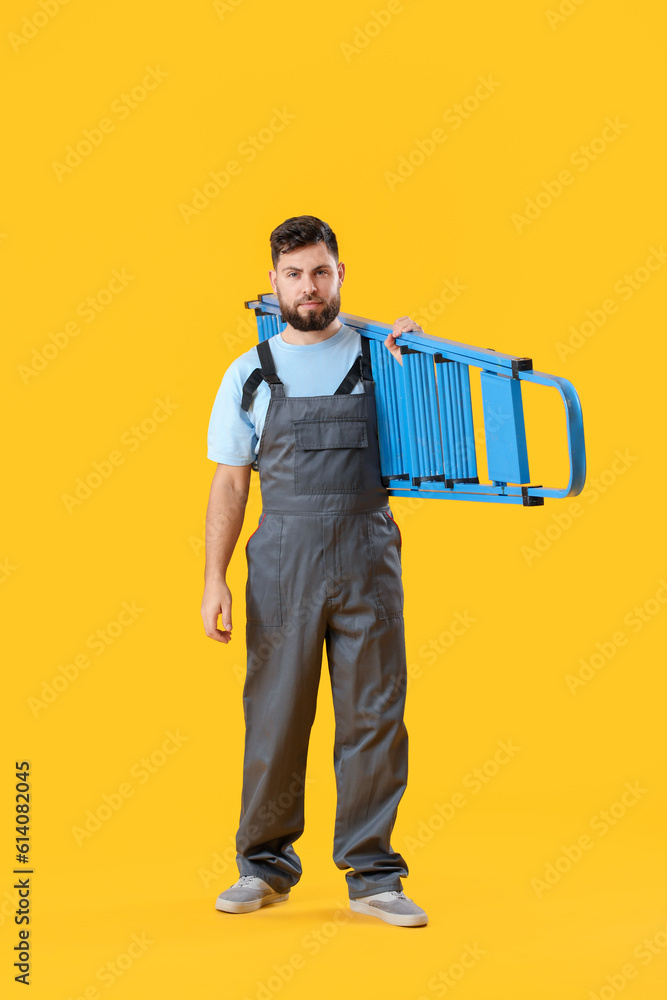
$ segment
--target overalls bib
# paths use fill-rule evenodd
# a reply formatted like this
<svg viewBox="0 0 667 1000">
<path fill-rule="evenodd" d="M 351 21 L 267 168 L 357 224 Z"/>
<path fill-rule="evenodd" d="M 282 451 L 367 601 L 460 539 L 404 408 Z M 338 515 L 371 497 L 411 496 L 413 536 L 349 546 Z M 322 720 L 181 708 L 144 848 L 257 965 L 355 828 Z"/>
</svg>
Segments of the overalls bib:
<svg viewBox="0 0 667 1000">
<path fill-rule="evenodd" d="M 303 869 L 292 844 L 303 833 L 306 762 L 321 673 L 322 649 L 326 646 L 336 722 L 334 756 L 337 796 L 333 859 L 339 869 L 353 869 L 346 874 L 350 899 L 401 887 L 400 877 L 409 874 L 405 859 L 391 848 L 390 837 L 408 778 L 408 736 L 403 719 L 407 678 L 404 636 L 400 530 L 392 518 L 380 469 L 375 398 L 367 339 L 362 337 L 363 350 L 333 396 L 286 397 L 266 340 L 257 345 L 261 366 L 245 382 L 242 406 L 247 409 L 257 386 L 263 378 L 272 392 L 256 458 L 262 498 L 262 519 L 246 545 L 248 576 L 246 595 L 248 665 L 243 696 L 246 729 L 241 814 L 236 841 L 239 874 L 259 876 L 280 893 L 298 883 Z M 350 393 L 360 377 L 364 393 Z"/>
</svg>

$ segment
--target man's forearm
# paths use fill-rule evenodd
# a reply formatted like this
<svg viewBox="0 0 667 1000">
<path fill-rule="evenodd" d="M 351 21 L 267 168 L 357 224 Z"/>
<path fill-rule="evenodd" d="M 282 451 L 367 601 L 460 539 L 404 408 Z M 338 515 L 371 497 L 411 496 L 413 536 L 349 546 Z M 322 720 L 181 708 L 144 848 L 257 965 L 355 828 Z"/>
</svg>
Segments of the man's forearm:
<svg viewBox="0 0 667 1000">
<path fill-rule="evenodd" d="M 247 499 L 247 494 L 239 491 L 226 484 L 216 483 L 212 483 L 206 516 L 205 545 L 206 558 L 205 563 L 205 581 L 213 579 L 225 579 L 227 569 L 243 524 Z"/>
</svg>

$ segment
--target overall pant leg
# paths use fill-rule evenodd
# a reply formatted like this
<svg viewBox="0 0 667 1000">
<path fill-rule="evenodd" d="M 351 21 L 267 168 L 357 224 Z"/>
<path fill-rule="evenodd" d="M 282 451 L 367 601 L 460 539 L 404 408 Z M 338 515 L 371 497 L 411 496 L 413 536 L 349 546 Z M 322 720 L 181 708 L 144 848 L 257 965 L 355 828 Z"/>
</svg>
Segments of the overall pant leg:
<svg viewBox="0 0 667 1000">
<path fill-rule="evenodd" d="M 246 729 L 241 813 L 236 842 L 239 874 L 260 876 L 278 892 L 285 892 L 298 882 L 303 871 L 293 843 L 303 834 L 307 752 L 316 709 L 326 625 L 326 601 L 321 558 L 321 531 L 311 531 L 313 518 L 267 514 L 248 543 L 247 636 L 248 664 L 243 696 Z"/>
<path fill-rule="evenodd" d="M 333 856 L 338 869 L 353 868 L 346 876 L 351 899 L 393 889 L 402 890 L 401 878 L 410 874 L 405 859 L 391 847 L 390 839 L 408 777 L 408 735 L 404 720 L 407 675 L 400 566 L 400 532 L 383 511 L 337 518 L 332 520 L 329 556 L 332 571 L 338 581 L 337 596 L 329 611 L 326 644 L 336 723 L 334 762 L 338 794 Z"/>
</svg>

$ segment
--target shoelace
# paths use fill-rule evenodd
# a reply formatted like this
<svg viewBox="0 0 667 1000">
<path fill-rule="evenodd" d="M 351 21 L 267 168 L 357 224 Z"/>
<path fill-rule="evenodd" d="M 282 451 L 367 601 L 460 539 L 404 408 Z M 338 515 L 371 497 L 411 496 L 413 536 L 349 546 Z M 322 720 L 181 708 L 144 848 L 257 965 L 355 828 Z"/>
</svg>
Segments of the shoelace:
<svg viewBox="0 0 667 1000">
<path fill-rule="evenodd" d="M 240 877 L 236 884 L 238 886 L 239 886 L 250 881 L 254 881 L 257 877 L 253 876 L 245 875 Z"/>
</svg>

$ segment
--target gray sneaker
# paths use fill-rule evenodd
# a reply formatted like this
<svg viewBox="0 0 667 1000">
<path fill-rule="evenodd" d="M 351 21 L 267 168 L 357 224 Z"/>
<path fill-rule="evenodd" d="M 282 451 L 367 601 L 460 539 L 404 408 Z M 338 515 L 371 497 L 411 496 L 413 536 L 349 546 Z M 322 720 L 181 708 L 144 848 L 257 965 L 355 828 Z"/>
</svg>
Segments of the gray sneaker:
<svg viewBox="0 0 667 1000">
<path fill-rule="evenodd" d="M 391 890 L 373 895 L 350 900 L 350 906 L 353 911 L 375 916 L 390 924 L 402 926 L 420 926 L 428 923 L 427 914 L 401 891 Z"/>
<path fill-rule="evenodd" d="M 284 901 L 289 898 L 289 890 L 285 893 L 278 893 L 261 878 L 247 875 L 240 877 L 236 883 L 218 896 L 215 906 L 218 910 L 234 913 L 243 913 L 257 910 L 263 906 L 273 903 Z"/>
</svg>

